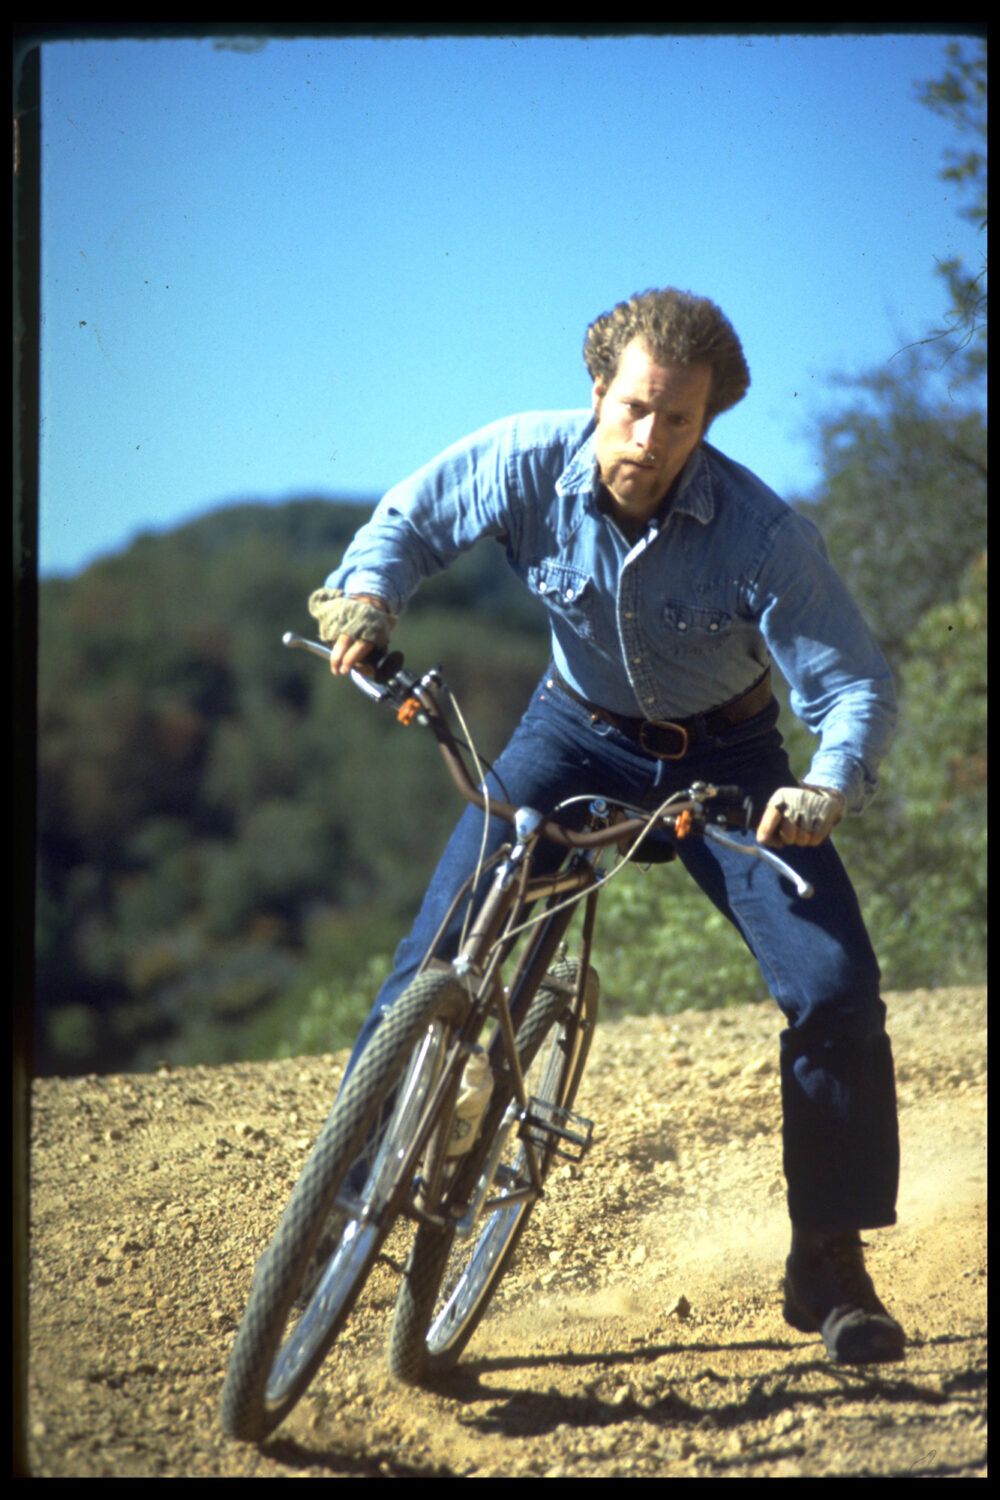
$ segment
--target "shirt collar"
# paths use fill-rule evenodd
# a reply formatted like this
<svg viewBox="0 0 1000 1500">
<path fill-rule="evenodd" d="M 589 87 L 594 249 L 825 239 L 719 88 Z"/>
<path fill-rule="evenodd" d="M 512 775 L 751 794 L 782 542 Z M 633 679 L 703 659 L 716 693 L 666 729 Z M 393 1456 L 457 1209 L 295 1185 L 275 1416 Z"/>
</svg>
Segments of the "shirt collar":
<svg viewBox="0 0 1000 1500">
<path fill-rule="evenodd" d="M 703 442 L 689 458 L 677 481 L 670 511 L 687 514 L 705 525 L 713 518 L 715 507 L 710 467 Z M 587 436 L 557 481 L 556 488 L 560 494 L 582 493 L 596 497 L 600 485 L 596 457 L 596 434 L 592 426 Z"/>
<path fill-rule="evenodd" d="M 688 460 L 678 479 L 671 507 L 671 512 L 680 512 L 691 516 L 703 524 L 707 524 L 714 516 L 715 507 L 711 471 L 703 441 Z"/>
<path fill-rule="evenodd" d="M 597 473 L 596 450 L 596 435 L 594 419 L 592 418 L 587 428 L 585 438 L 555 484 L 558 494 L 567 495 L 577 493 L 597 494 L 599 482 Z"/>
</svg>

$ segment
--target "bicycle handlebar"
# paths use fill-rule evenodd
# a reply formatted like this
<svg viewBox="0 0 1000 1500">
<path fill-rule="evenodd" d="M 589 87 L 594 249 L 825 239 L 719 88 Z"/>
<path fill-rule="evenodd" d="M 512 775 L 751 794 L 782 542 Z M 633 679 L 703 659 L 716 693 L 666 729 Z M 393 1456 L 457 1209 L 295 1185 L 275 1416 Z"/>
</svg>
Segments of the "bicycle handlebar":
<svg viewBox="0 0 1000 1500">
<path fill-rule="evenodd" d="M 812 896 L 812 887 L 776 854 L 762 846 L 741 844 L 722 833 L 723 827 L 747 831 L 752 813 L 750 800 L 739 787 L 697 782 L 655 813 L 635 813 L 596 829 L 578 831 L 543 817 L 537 829 L 542 836 L 562 846 L 577 849 L 595 849 L 634 840 L 637 848 L 643 835 L 658 825 L 678 839 L 695 833 L 765 861 L 793 882 L 800 897 Z M 515 824 L 519 808 L 486 794 L 473 783 L 458 744 L 431 689 L 444 685 L 438 668 L 420 675 L 405 666 L 402 653 L 375 650 L 365 660 L 366 672 L 354 667 L 348 675 L 357 687 L 375 701 L 393 703 L 402 722 L 420 721 L 432 730 L 456 787 L 470 803 Z M 288 631 L 282 636 L 284 646 L 303 649 L 329 661 L 331 648 Z"/>
</svg>

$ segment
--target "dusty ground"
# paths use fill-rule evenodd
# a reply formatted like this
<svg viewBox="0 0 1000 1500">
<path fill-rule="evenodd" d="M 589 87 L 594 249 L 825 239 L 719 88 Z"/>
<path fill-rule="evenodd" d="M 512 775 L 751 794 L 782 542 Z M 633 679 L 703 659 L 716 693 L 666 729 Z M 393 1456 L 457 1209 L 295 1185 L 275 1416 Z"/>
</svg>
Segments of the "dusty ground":
<svg viewBox="0 0 1000 1500">
<path fill-rule="evenodd" d="M 33 1096 L 30 1456 L 35 1476 L 484 1477 L 771 1477 L 868 1476 L 986 1477 L 986 991 L 963 989 L 888 996 L 898 1071 L 904 1167 L 898 1227 L 872 1235 L 868 1259 L 878 1288 L 911 1337 L 901 1364 L 839 1369 L 828 1364 L 821 1345 L 782 1323 L 778 1288 L 786 1242 L 778 1128 L 777 1015 L 770 1005 L 603 1026 L 578 1107 L 597 1121 L 598 1142 L 584 1167 L 562 1167 L 526 1238 L 521 1258 L 447 1388 L 428 1394 L 394 1386 L 383 1358 L 395 1279 L 384 1271 L 303 1402 L 262 1450 L 227 1440 L 215 1417 L 224 1370 L 255 1262 L 276 1221 L 339 1078 L 343 1056 L 145 1075 L 37 1082 Z"/>
</svg>

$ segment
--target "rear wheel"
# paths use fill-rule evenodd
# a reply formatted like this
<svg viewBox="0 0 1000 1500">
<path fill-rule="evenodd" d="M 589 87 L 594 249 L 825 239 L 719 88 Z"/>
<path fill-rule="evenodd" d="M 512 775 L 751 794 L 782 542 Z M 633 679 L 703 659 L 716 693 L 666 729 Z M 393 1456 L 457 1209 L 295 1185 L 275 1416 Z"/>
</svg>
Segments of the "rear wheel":
<svg viewBox="0 0 1000 1500">
<path fill-rule="evenodd" d="M 466 1238 L 452 1228 L 441 1230 L 423 1226 L 418 1230 L 397 1300 L 390 1341 L 390 1367 L 395 1377 L 409 1384 L 422 1384 L 452 1368 L 471 1338 L 513 1256 L 535 1202 L 531 1196 L 502 1205 L 503 1196 L 529 1181 L 526 1152 L 513 1119 L 518 1107 L 509 1095 L 492 1104 L 481 1145 L 468 1165 L 458 1198 L 472 1198 L 498 1131 L 511 1126 L 507 1144 L 494 1173 L 488 1197 L 496 1204 Z M 566 989 L 575 982 L 576 964 L 563 961 L 550 971 L 557 985 L 542 984 L 519 1031 L 518 1052 L 529 1098 L 557 1109 L 570 1109 L 589 1048 L 590 1027 L 578 1027 Z M 536 1150 L 543 1181 L 555 1154 L 552 1138 L 539 1135 Z M 597 975 L 588 972 L 587 1019 L 596 1015 Z"/>
<path fill-rule="evenodd" d="M 303 1394 L 346 1321 L 393 1224 L 412 1177 L 414 1135 L 428 1097 L 439 1078 L 456 1029 L 468 1012 L 468 996 L 462 984 L 448 972 L 419 975 L 392 1007 L 361 1056 L 325 1122 L 272 1239 L 257 1266 L 246 1311 L 231 1356 L 222 1396 L 221 1424 L 234 1438 L 261 1440 L 279 1424 Z"/>
</svg>

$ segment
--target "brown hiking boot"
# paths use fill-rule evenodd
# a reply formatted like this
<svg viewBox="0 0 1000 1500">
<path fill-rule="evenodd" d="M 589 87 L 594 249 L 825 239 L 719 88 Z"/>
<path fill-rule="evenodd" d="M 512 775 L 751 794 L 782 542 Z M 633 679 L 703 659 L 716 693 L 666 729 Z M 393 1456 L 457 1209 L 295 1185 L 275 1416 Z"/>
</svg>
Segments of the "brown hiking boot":
<svg viewBox="0 0 1000 1500">
<path fill-rule="evenodd" d="M 906 1345 L 903 1330 L 882 1304 L 865 1269 L 862 1243 L 857 1230 L 836 1234 L 811 1233 L 793 1228 L 792 1250 L 786 1261 L 784 1320 L 801 1332 L 820 1332 L 832 1360 L 845 1363 L 861 1363 L 899 1359 Z"/>
</svg>

